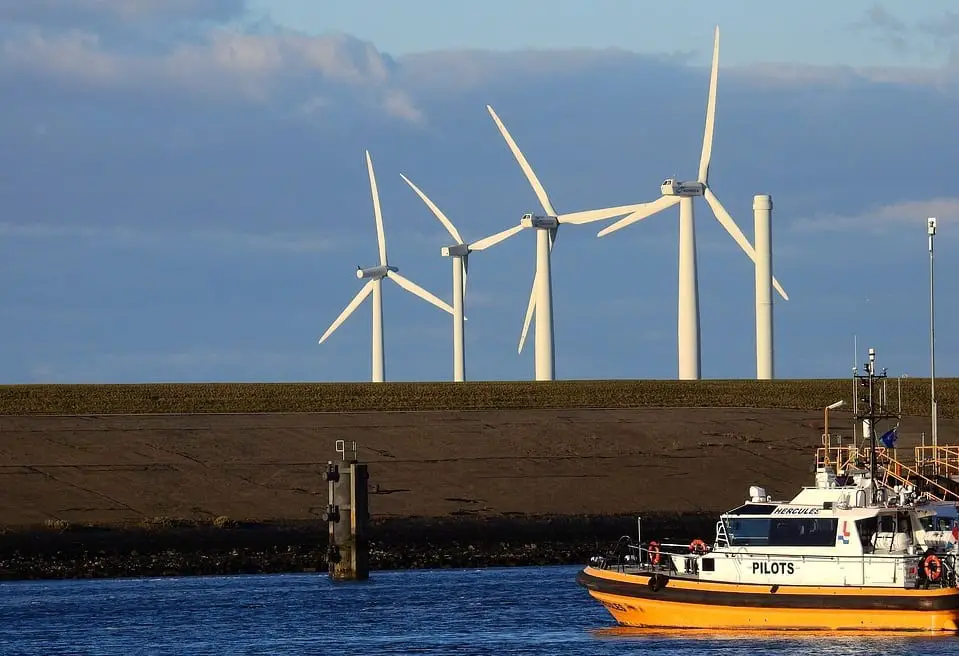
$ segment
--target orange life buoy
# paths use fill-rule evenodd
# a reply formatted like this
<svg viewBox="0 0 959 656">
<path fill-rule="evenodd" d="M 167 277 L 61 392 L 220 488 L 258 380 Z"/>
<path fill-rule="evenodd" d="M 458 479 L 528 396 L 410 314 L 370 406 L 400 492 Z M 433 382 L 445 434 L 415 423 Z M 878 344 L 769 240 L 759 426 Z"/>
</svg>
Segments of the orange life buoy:
<svg viewBox="0 0 959 656">
<path fill-rule="evenodd" d="M 647 550 L 650 558 L 650 562 L 655 565 L 659 564 L 661 556 L 660 557 L 659 543 L 655 541 L 651 541 L 649 545 Z"/>
<path fill-rule="evenodd" d="M 936 581 L 941 577 L 942 571 L 942 567 L 940 559 L 934 554 L 930 554 L 923 560 L 923 568 L 927 578 L 931 581 Z"/>
<path fill-rule="evenodd" d="M 690 553 L 697 553 L 702 554 L 708 552 L 708 548 L 704 541 L 698 538 L 692 541 L 689 546 Z"/>
</svg>

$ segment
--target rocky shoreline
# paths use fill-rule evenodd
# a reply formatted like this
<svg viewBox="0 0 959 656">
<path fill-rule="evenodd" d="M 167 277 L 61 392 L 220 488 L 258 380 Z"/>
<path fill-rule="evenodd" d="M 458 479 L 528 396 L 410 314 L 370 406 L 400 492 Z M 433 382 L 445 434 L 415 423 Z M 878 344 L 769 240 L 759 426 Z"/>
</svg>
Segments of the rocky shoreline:
<svg viewBox="0 0 959 656">
<path fill-rule="evenodd" d="M 0 580 L 63 579 L 179 576 L 305 572 L 326 573 L 326 525 L 318 522 L 249 523 L 226 526 L 185 522 L 161 526 L 93 526 L 50 528 L 7 529 L 0 534 Z M 607 553 L 621 535 L 636 536 L 636 516 L 566 516 L 523 516 L 427 518 L 394 518 L 374 520 L 370 528 L 370 570 L 556 565 L 585 563 L 591 555 Z M 715 522 L 715 513 L 663 513 L 643 517 L 643 538 L 685 542 L 697 537 L 712 538 Z"/>
</svg>

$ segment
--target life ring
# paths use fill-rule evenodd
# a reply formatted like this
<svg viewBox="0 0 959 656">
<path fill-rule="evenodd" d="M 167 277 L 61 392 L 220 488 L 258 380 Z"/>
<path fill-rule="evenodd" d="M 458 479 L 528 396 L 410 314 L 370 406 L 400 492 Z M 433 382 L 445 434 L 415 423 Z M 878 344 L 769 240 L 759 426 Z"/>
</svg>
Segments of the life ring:
<svg viewBox="0 0 959 656">
<path fill-rule="evenodd" d="M 923 560 L 923 568 L 927 578 L 931 581 L 938 581 L 942 574 L 942 567 L 941 560 L 934 554 L 930 554 Z"/>
<path fill-rule="evenodd" d="M 659 543 L 655 541 L 651 541 L 648 546 L 647 552 L 648 552 L 650 558 L 650 562 L 654 565 L 658 565 L 661 558 L 659 546 Z"/>
<path fill-rule="evenodd" d="M 703 540 L 697 538 L 692 541 L 689 545 L 689 549 L 690 553 L 694 553 L 703 554 L 708 551 L 708 547 Z"/>
</svg>

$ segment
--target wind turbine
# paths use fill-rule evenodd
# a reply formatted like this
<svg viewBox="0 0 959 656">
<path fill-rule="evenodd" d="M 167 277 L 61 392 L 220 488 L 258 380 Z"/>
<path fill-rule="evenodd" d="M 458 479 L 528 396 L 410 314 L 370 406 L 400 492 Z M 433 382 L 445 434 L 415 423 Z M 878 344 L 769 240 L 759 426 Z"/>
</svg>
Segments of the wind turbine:
<svg viewBox="0 0 959 656">
<path fill-rule="evenodd" d="M 434 295 L 400 274 L 397 267 L 389 265 L 379 197 L 370 153 L 366 150 L 366 159 L 371 190 L 376 227 L 379 256 L 379 265 L 364 269 L 357 266 L 356 278 L 368 280 L 319 340 L 320 345 L 342 324 L 371 293 L 373 297 L 372 318 L 372 382 L 383 382 L 385 372 L 382 298 L 382 279 L 388 278 L 409 292 L 452 314 L 453 308 Z"/>
<path fill-rule="evenodd" d="M 451 258 L 453 270 L 453 365 L 455 382 L 465 381 L 464 311 L 469 252 L 480 251 L 496 244 L 522 230 L 522 226 L 516 226 L 469 244 L 465 243 L 455 226 L 441 210 L 408 178 L 401 173 L 403 179 L 423 201 L 450 234 L 455 241 L 455 245 L 442 247 L 441 255 Z"/>
<path fill-rule="evenodd" d="M 719 31 L 718 25 L 715 29 L 711 73 L 709 87 L 704 138 L 697 181 L 681 181 L 670 177 L 661 184 L 661 197 L 635 212 L 599 231 L 601 237 L 676 205 L 680 204 L 679 247 L 678 349 L 679 379 L 699 379 L 701 367 L 698 282 L 694 218 L 694 197 L 703 196 L 719 222 L 755 264 L 756 254 L 753 247 L 708 185 L 708 177 L 713 137 L 716 101 L 716 88 L 718 75 Z M 773 277 L 773 286 L 785 301 L 788 297 L 777 280 Z"/>
<path fill-rule="evenodd" d="M 535 308 L 536 313 L 535 340 L 535 380 L 554 380 L 555 363 L 553 341 L 554 336 L 552 310 L 551 251 L 555 242 L 560 224 L 583 224 L 611 218 L 640 210 L 646 204 L 638 204 L 564 214 L 557 214 L 545 190 L 518 146 L 493 108 L 487 104 L 487 109 L 532 187 L 546 215 L 537 217 L 530 212 L 524 215 L 518 226 L 513 227 L 516 232 L 523 228 L 536 229 L 536 270 L 518 350 L 521 353 Z"/>
</svg>

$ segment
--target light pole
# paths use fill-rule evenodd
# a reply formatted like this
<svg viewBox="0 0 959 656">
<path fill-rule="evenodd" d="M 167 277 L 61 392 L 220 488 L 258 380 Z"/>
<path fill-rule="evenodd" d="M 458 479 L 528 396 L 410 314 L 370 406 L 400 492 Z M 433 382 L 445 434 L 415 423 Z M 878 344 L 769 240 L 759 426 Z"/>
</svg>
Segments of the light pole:
<svg viewBox="0 0 959 656">
<path fill-rule="evenodd" d="M 822 440 L 825 453 L 824 464 L 829 464 L 832 446 L 831 443 L 831 437 L 829 431 L 829 411 L 837 409 L 845 405 L 845 400 L 840 400 L 824 407 L 824 428 Z M 842 458 L 842 442 L 840 438 L 839 448 L 837 450 L 837 456 L 835 465 L 838 473 Z"/>
<path fill-rule="evenodd" d="M 845 400 L 840 400 L 829 405 L 824 408 L 824 434 L 827 440 L 829 437 L 829 411 L 837 409 L 845 405 Z"/>
<path fill-rule="evenodd" d="M 930 385 L 931 407 L 931 420 L 932 440 L 934 456 L 934 465 L 937 475 L 938 473 L 937 404 L 935 393 L 935 326 L 934 283 L 934 237 L 936 233 L 937 220 L 934 216 L 927 219 L 928 233 L 929 262 L 930 322 Z"/>
</svg>

